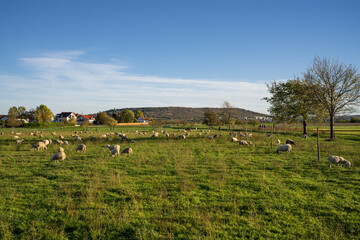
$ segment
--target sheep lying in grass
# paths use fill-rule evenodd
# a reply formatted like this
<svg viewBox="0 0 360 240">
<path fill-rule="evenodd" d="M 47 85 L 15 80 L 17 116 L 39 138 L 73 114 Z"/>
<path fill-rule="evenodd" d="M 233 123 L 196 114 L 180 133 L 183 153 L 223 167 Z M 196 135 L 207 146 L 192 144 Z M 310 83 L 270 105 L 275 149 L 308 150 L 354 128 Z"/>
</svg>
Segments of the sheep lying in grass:
<svg viewBox="0 0 360 240">
<path fill-rule="evenodd" d="M 85 153 L 86 149 L 86 145 L 82 144 L 81 144 L 77 146 L 76 151 L 76 152 L 81 151 L 83 153 Z"/>
<path fill-rule="evenodd" d="M 291 150 L 292 148 L 290 144 L 284 144 L 286 145 L 281 145 L 277 148 L 276 152 L 278 153 L 282 151 L 291 152 Z"/>
<path fill-rule="evenodd" d="M 342 166 L 342 164 L 346 164 L 348 168 L 349 167 L 351 166 L 351 163 L 343 158 L 344 157 L 336 156 L 330 156 L 328 157 L 329 165 L 327 166 L 331 167 L 331 164 L 336 164 Z"/>
<path fill-rule="evenodd" d="M 132 148 L 125 148 L 121 153 L 121 155 L 126 154 L 133 154 L 133 152 Z"/>
<path fill-rule="evenodd" d="M 296 145 L 295 144 L 295 142 L 294 141 L 290 139 L 286 139 L 286 144 Z"/>
<path fill-rule="evenodd" d="M 55 161 L 57 164 L 61 158 L 62 161 L 64 161 L 66 157 L 66 155 L 63 148 L 61 147 L 59 147 L 58 150 L 58 152 L 53 155 L 50 161 L 51 163 L 51 161 Z"/>
</svg>

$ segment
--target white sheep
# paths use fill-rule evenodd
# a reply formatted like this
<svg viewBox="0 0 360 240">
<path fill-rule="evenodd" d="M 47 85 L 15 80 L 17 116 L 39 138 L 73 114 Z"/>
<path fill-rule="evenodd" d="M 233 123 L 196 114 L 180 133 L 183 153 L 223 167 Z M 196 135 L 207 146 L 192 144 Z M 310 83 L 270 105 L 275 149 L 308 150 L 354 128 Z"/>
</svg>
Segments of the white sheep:
<svg viewBox="0 0 360 240">
<path fill-rule="evenodd" d="M 239 141 L 236 137 L 232 137 L 231 141 L 234 142 L 238 142 Z"/>
<path fill-rule="evenodd" d="M 60 140 L 61 139 L 64 139 L 64 136 L 63 135 L 59 135 Z"/>
<path fill-rule="evenodd" d="M 60 162 L 57 160 L 62 159 L 60 160 L 64 161 L 66 157 L 66 155 L 63 148 L 61 147 L 59 147 L 58 152 L 53 155 L 50 161 L 51 163 L 51 161 L 55 161 L 56 163 Z"/>
<path fill-rule="evenodd" d="M 23 141 L 23 139 L 20 139 L 16 140 L 16 142 L 17 144 L 21 144 Z"/>
<path fill-rule="evenodd" d="M 159 133 L 155 132 L 157 133 L 155 133 L 150 137 L 153 138 L 158 138 L 159 137 Z"/>
<path fill-rule="evenodd" d="M 126 148 L 121 152 L 121 156 L 123 154 L 133 154 L 133 152 L 132 148 Z"/>
<path fill-rule="evenodd" d="M 111 155 L 113 157 L 120 155 L 119 154 L 119 149 L 112 149 L 111 152 L 110 156 Z"/>
<path fill-rule="evenodd" d="M 106 145 L 107 149 L 108 147 L 110 151 L 111 150 L 118 149 L 116 150 L 120 151 L 120 145 Z"/>
<path fill-rule="evenodd" d="M 66 141 L 63 141 L 64 146 L 65 145 L 69 145 L 69 142 L 65 140 Z"/>
<path fill-rule="evenodd" d="M 86 145 L 82 144 L 81 144 L 77 146 L 76 150 L 76 152 L 81 151 L 83 152 L 81 153 L 85 153 L 86 149 Z"/>
<path fill-rule="evenodd" d="M 33 144 L 31 145 L 31 149 L 33 149 L 37 151 L 45 149 L 47 149 L 47 147 L 44 142 L 39 142 L 35 144 Z"/>
<path fill-rule="evenodd" d="M 186 136 L 185 135 L 181 135 L 177 137 L 180 139 L 186 139 Z"/>
<path fill-rule="evenodd" d="M 46 146 L 50 144 L 50 141 L 46 139 L 44 140 L 43 141 Z"/>
<path fill-rule="evenodd" d="M 64 144 L 65 143 L 61 140 L 56 140 L 56 143 L 60 145 Z"/>
<path fill-rule="evenodd" d="M 332 165 L 333 163 L 342 166 L 342 164 L 346 164 L 348 168 L 349 167 L 351 166 L 351 163 L 343 158 L 344 157 L 336 156 L 330 156 L 328 157 L 329 165 L 327 166 L 331 167 L 331 163 Z"/>
<path fill-rule="evenodd" d="M 276 152 L 279 153 L 280 151 L 284 151 L 291 152 L 291 150 L 292 148 L 290 144 L 284 144 L 286 145 L 281 145 L 277 148 Z"/>
<path fill-rule="evenodd" d="M 249 145 L 247 141 L 243 140 L 240 140 L 239 143 L 239 145 L 243 145 L 248 146 Z"/>
<path fill-rule="evenodd" d="M 281 140 L 279 139 L 277 139 L 276 144 L 279 145 L 281 144 Z"/>
</svg>

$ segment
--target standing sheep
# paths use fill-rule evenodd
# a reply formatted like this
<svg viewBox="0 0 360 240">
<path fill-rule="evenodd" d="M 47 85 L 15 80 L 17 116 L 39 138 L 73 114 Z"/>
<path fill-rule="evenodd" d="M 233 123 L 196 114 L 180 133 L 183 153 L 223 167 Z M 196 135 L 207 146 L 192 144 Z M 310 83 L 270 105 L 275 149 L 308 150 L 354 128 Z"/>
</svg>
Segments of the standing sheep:
<svg viewBox="0 0 360 240">
<path fill-rule="evenodd" d="M 121 155 L 126 154 L 133 154 L 133 152 L 132 148 L 125 148 L 121 153 Z"/>
<path fill-rule="evenodd" d="M 85 153 L 86 149 L 86 145 L 82 144 L 81 144 L 77 146 L 76 152 L 81 151 L 83 152 L 81 153 Z"/>
<path fill-rule="evenodd" d="M 177 138 L 182 139 L 186 139 L 186 136 L 185 135 L 181 135 Z"/>
<path fill-rule="evenodd" d="M 238 142 L 239 141 L 236 137 L 232 137 L 231 141 L 234 142 Z"/>
<path fill-rule="evenodd" d="M 349 167 L 351 166 L 351 163 L 343 158 L 344 157 L 336 156 L 329 156 L 328 159 L 329 165 L 327 166 L 331 167 L 331 163 L 332 165 L 333 163 L 342 166 L 342 164 L 346 164 L 348 168 Z"/>
<path fill-rule="evenodd" d="M 57 160 L 62 159 L 60 160 L 64 161 L 66 157 L 66 155 L 63 148 L 61 147 L 59 147 L 58 152 L 53 155 L 50 161 L 51 163 L 51 161 L 55 161 L 56 163 L 60 162 Z"/>
<path fill-rule="evenodd" d="M 281 145 L 277 148 L 276 152 L 278 153 L 282 151 L 292 152 L 291 151 L 292 148 L 290 144 L 284 144 L 286 145 Z"/>
</svg>

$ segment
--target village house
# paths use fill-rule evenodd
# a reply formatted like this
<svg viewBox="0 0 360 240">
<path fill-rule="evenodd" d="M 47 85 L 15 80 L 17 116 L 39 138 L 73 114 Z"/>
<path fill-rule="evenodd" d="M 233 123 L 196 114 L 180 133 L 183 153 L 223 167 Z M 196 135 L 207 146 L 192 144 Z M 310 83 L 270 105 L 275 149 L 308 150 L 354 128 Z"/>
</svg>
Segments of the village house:
<svg viewBox="0 0 360 240">
<path fill-rule="evenodd" d="M 0 115 L 0 121 L 6 121 L 7 119 L 7 115 Z"/>
<path fill-rule="evenodd" d="M 75 119 L 76 122 L 77 117 L 75 113 L 73 112 L 63 112 L 61 113 L 60 113 L 56 115 L 54 120 L 52 121 L 55 122 L 61 123 L 64 122 L 68 122 L 72 120 L 73 119 Z"/>
<path fill-rule="evenodd" d="M 138 123 L 150 123 L 152 120 L 153 119 L 142 117 L 140 117 L 137 119 Z"/>
<path fill-rule="evenodd" d="M 89 122 L 87 123 L 92 124 L 96 119 L 96 115 L 78 115 L 77 120 L 77 125 L 81 125 L 84 122 Z"/>
</svg>

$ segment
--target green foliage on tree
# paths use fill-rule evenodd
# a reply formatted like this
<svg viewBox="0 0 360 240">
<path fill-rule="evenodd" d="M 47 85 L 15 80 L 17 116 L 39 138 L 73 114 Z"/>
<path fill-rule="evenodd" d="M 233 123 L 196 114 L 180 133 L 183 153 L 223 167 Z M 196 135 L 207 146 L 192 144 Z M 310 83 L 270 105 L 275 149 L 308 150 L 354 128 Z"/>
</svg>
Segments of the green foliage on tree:
<svg viewBox="0 0 360 240">
<path fill-rule="evenodd" d="M 257 119 L 252 119 L 248 121 L 248 124 L 254 127 L 254 126 L 258 126 L 260 123 L 261 122 Z"/>
<path fill-rule="evenodd" d="M 105 112 L 100 112 L 97 114 L 97 118 L 96 118 L 98 123 L 101 124 L 106 124 L 109 117 L 107 113 Z"/>
<path fill-rule="evenodd" d="M 9 109 L 6 122 L 6 125 L 12 127 L 17 127 L 22 125 L 22 123 L 19 119 L 19 109 L 16 107 L 14 106 Z"/>
<path fill-rule="evenodd" d="M 135 120 L 136 120 L 140 117 L 144 117 L 144 115 L 142 111 L 141 110 L 137 110 L 135 114 Z"/>
<path fill-rule="evenodd" d="M 204 119 L 203 124 L 205 124 L 211 127 L 217 125 L 219 121 L 217 114 L 208 108 L 207 108 L 204 113 Z"/>
<path fill-rule="evenodd" d="M 307 126 L 310 116 L 321 116 L 322 111 L 320 106 L 311 96 L 309 88 L 305 81 L 298 79 L 290 80 L 283 82 L 279 83 L 275 81 L 271 82 L 271 86 L 267 84 L 268 90 L 271 96 L 263 99 L 270 103 L 269 111 L 275 122 L 280 122 L 285 121 L 291 123 L 297 121 L 302 121 L 303 125 L 303 134 L 307 134 Z"/>
<path fill-rule="evenodd" d="M 330 139 L 335 140 L 335 133 L 334 129 L 335 121 L 335 116 L 341 113 L 347 113 L 353 111 L 356 107 L 360 105 L 360 74 L 357 73 L 357 69 L 351 65 L 342 64 L 335 60 L 331 60 L 327 58 L 322 58 L 316 57 L 314 60 L 312 65 L 304 75 L 305 80 L 309 87 L 310 91 L 310 96 L 325 109 L 330 119 Z"/>
<path fill-rule="evenodd" d="M 42 104 L 43 105 L 38 106 L 35 111 L 35 118 L 39 123 L 42 122 L 51 122 L 53 120 L 54 116 L 52 112 L 47 106 Z"/>
<path fill-rule="evenodd" d="M 135 116 L 133 111 L 129 110 L 124 110 L 122 113 L 122 118 L 124 123 L 130 123 L 134 122 L 134 120 Z"/>
<path fill-rule="evenodd" d="M 111 128 L 109 129 L 114 129 L 118 122 L 112 117 L 108 117 L 107 122 L 106 120 L 106 125 L 107 125 Z"/>
</svg>

